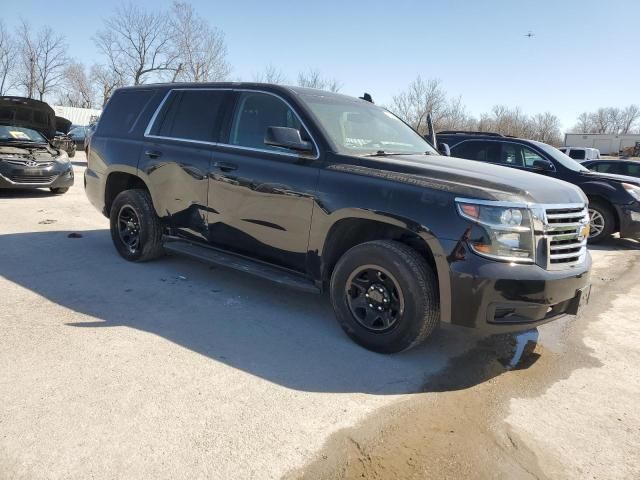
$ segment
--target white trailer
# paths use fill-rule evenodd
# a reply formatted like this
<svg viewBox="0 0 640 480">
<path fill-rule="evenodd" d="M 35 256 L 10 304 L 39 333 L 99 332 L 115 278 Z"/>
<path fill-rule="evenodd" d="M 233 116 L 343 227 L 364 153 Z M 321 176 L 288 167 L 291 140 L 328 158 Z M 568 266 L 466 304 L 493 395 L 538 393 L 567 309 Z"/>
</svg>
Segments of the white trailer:
<svg viewBox="0 0 640 480">
<path fill-rule="evenodd" d="M 565 136 L 565 147 L 585 147 L 598 149 L 602 155 L 606 155 L 617 154 L 626 148 L 635 146 L 636 142 L 640 142 L 640 134 L 595 134 L 567 133 Z"/>
</svg>

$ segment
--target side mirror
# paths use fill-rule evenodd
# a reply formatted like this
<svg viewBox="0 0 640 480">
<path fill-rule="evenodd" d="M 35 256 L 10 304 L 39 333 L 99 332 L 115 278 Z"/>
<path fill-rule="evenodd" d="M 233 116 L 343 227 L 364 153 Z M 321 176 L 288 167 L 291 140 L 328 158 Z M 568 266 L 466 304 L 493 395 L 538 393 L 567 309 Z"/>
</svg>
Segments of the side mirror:
<svg viewBox="0 0 640 480">
<path fill-rule="evenodd" d="M 542 172 L 549 172 L 554 170 L 555 169 L 552 162 L 551 162 L 547 160 L 535 160 L 533 164 L 533 169 Z"/>
<path fill-rule="evenodd" d="M 311 142 L 302 140 L 299 130 L 287 127 L 268 127 L 265 135 L 264 142 L 267 145 L 280 147 L 301 152 L 313 152 L 313 146 Z"/>
<path fill-rule="evenodd" d="M 448 144 L 444 143 L 439 143 L 438 145 L 438 149 L 441 154 L 445 156 L 451 156 L 450 148 Z"/>
</svg>

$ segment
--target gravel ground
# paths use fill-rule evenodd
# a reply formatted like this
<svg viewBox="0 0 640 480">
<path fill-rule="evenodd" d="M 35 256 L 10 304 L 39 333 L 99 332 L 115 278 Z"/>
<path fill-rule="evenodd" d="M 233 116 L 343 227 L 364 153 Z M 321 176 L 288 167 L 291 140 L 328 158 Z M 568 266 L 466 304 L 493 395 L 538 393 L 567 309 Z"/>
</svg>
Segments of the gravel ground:
<svg viewBox="0 0 640 480">
<path fill-rule="evenodd" d="M 0 191 L 0 478 L 50 479 L 55 478 L 212 478 L 349 477 L 351 459 L 380 458 L 368 471 L 371 478 L 385 478 L 395 467 L 374 449 L 409 424 L 415 426 L 407 450 L 397 450 L 396 460 L 414 467 L 397 471 L 405 477 L 445 476 L 473 470 L 475 454 L 436 434 L 437 446 L 426 458 L 421 439 L 435 433 L 424 426 L 429 419 L 448 418 L 460 434 L 478 425 L 478 452 L 507 438 L 520 448 L 489 455 L 489 459 L 509 459 L 508 475 L 525 466 L 538 476 L 586 478 L 638 478 L 639 420 L 635 403 L 640 396 L 637 313 L 640 291 L 628 279 L 640 278 L 631 265 L 638 256 L 637 244 L 617 239 L 594 253 L 597 272 L 596 300 L 580 320 L 558 322 L 541 329 L 536 362 L 524 369 L 505 372 L 467 330 L 443 328 L 426 345 L 402 355 L 382 356 L 361 349 L 343 335 L 325 298 L 283 289 L 265 281 L 175 256 L 146 264 L 131 264 L 121 259 L 112 247 L 106 219 L 90 206 L 82 189 L 83 154 L 76 157 L 76 185 L 65 195 L 53 196 L 45 192 Z M 487 399 L 487 406 L 474 411 L 470 399 Z M 437 468 L 424 459 L 449 459 Z M 463 415 L 454 405 L 469 405 Z M 336 451 L 348 437 L 350 447 Z"/>
</svg>

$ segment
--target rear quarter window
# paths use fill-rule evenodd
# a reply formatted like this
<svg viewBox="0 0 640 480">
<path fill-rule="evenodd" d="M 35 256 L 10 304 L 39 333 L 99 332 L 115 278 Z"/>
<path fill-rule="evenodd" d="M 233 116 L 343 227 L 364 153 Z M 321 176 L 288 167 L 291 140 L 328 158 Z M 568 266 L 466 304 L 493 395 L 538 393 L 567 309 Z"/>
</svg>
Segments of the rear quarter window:
<svg viewBox="0 0 640 480">
<path fill-rule="evenodd" d="M 155 93 L 153 90 L 123 90 L 115 93 L 107 105 L 101 117 L 97 131 L 100 135 L 109 136 L 126 136 L 131 133 L 143 111 Z"/>
</svg>

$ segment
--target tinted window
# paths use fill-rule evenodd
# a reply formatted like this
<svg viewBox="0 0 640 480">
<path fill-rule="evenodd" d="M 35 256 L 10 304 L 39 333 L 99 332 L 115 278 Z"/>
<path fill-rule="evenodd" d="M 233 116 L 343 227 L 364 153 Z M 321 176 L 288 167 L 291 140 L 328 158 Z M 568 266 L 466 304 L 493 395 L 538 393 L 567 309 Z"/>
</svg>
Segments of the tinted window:
<svg viewBox="0 0 640 480">
<path fill-rule="evenodd" d="M 569 157 L 573 159 L 580 160 L 584 160 L 585 158 L 585 151 L 583 150 L 577 150 L 571 149 L 569 152 Z"/>
<path fill-rule="evenodd" d="M 115 93 L 109 102 L 101 118 L 99 125 L 99 130 L 101 135 L 122 135 L 130 132 L 139 116 L 142 112 L 154 93 L 152 90 L 126 90 Z"/>
<path fill-rule="evenodd" d="M 590 168 L 593 170 L 602 173 L 619 173 L 618 170 L 618 165 L 611 162 L 603 162 L 595 164 Z"/>
<path fill-rule="evenodd" d="M 217 140 L 216 130 L 218 117 L 221 111 L 225 95 L 225 91 L 199 90 L 175 91 L 171 93 L 164 106 L 150 133 L 157 136 L 213 142 Z"/>
<path fill-rule="evenodd" d="M 522 153 L 522 148 L 520 145 L 509 143 L 503 143 L 502 146 L 502 155 L 499 163 L 505 164 L 511 166 L 523 167 L 524 163 Z"/>
<path fill-rule="evenodd" d="M 627 175 L 638 177 L 640 177 L 640 163 L 636 164 L 628 163 L 626 164 L 625 165 L 625 171 L 621 173 L 623 173 Z"/>
<path fill-rule="evenodd" d="M 264 138 L 268 127 L 275 126 L 294 128 L 300 130 L 303 140 L 308 137 L 294 112 L 280 99 L 272 95 L 261 93 L 253 93 L 245 92 L 240 95 L 230 135 L 230 141 L 232 145 L 279 151 L 290 151 L 279 147 L 269 146 L 264 143 Z"/>
<path fill-rule="evenodd" d="M 482 161 L 500 163 L 501 151 L 500 142 L 474 141 L 467 141 L 457 145 L 451 149 L 452 155 L 456 157 Z"/>
</svg>

